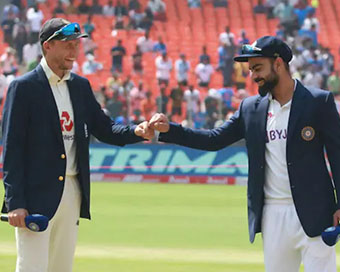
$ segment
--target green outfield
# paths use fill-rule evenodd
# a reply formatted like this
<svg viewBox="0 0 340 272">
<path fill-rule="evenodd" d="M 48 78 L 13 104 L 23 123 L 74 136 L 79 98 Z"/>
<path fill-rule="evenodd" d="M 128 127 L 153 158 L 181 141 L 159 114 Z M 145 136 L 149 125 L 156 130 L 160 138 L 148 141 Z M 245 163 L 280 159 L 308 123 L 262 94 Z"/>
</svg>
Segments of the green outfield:
<svg viewBox="0 0 340 272">
<path fill-rule="evenodd" d="M 253 245 L 249 243 L 247 230 L 246 187 L 217 185 L 140 184 L 105 183 L 93 183 L 92 188 L 92 221 L 82 220 L 80 224 L 80 231 L 74 267 L 74 272 L 109 272 L 113 271 L 126 272 L 247 272 L 264 271 L 261 239 L 259 235 Z M 0 226 L 0 272 L 13 272 L 15 265 L 15 247 L 13 229 L 3 222 Z M 0 192 L 3 196 L 3 187 Z"/>
</svg>

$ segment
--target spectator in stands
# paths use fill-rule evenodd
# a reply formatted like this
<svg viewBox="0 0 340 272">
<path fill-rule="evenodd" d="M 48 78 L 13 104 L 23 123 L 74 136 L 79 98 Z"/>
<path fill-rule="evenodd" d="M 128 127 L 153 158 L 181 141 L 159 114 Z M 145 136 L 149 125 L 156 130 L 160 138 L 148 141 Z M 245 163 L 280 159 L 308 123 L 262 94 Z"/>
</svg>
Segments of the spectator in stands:
<svg viewBox="0 0 340 272">
<path fill-rule="evenodd" d="M 182 85 L 178 84 L 177 87 L 176 87 L 171 90 L 170 97 L 172 101 L 171 118 L 172 120 L 175 115 L 181 116 L 182 114 L 182 108 L 183 98 L 184 94 L 182 89 Z"/>
<path fill-rule="evenodd" d="M 111 76 L 107 79 L 106 84 L 106 88 L 107 96 L 110 98 L 112 98 L 115 91 L 116 92 L 122 93 L 121 89 L 122 89 L 123 82 L 118 73 L 114 72 L 112 72 Z"/>
<path fill-rule="evenodd" d="M 98 89 L 98 91 L 94 90 L 94 95 L 97 101 L 103 109 L 104 108 L 105 108 L 107 101 L 109 101 L 109 99 L 106 95 L 106 88 L 105 86 L 101 84 Z M 109 114 L 108 115 L 109 117 Z"/>
<path fill-rule="evenodd" d="M 78 10 L 75 6 L 74 4 L 74 0 L 69 0 L 69 2 L 65 5 L 67 5 L 65 9 L 65 14 L 75 14 L 79 11 Z"/>
<path fill-rule="evenodd" d="M 152 93 L 150 90 L 146 92 L 146 98 L 141 101 L 141 107 L 142 115 L 144 116 L 145 120 L 150 120 L 153 115 L 154 114 L 155 114 L 157 110 L 155 101 L 152 97 Z"/>
<path fill-rule="evenodd" d="M 235 85 L 237 89 L 245 89 L 246 85 L 246 81 L 249 74 L 249 68 L 247 63 L 243 62 L 234 62 L 233 69 L 233 82 Z"/>
<path fill-rule="evenodd" d="M 126 50 L 124 46 L 122 44 L 122 40 L 119 39 L 117 42 L 116 46 L 112 47 L 111 51 L 112 61 L 112 66 L 111 71 L 114 72 L 118 72 L 122 73 L 123 67 L 123 58 L 126 54 Z"/>
<path fill-rule="evenodd" d="M 85 76 L 86 75 L 94 74 L 103 69 L 103 65 L 99 62 L 96 61 L 94 55 L 90 54 L 87 54 L 86 57 L 87 60 L 83 63 L 82 68 L 82 72 Z"/>
<path fill-rule="evenodd" d="M 15 76 L 18 70 L 17 63 L 16 65 L 15 51 L 13 48 L 9 47 L 7 47 L 5 51 L 6 52 L 2 54 L 0 58 L 0 66 L 2 69 L 3 74 L 7 77 L 11 75 Z"/>
<path fill-rule="evenodd" d="M 130 96 L 130 115 L 134 114 L 140 116 L 141 114 L 141 103 L 146 97 L 146 91 L 144 90 L 144 86 L 142 81 L 139 81 L 138 86 L 131 89 Z"/>
<path fill-rule="evenodd" d="M 54 8 L 53 13 L 55 14 L 59 13 L 64 14 L 65 12 L 63 6 L 63 4 L 61 0 L 59 0 L 57 6 Z"/>
<path fill-rule="evenodd" d="M 135 74 L 142 75 L 143 73 L 143 65 L 142 58 L 143 54 L 138 45 L 136 45 L 136 50 L 132 56 L 133 70 Z"/>
<path fill-rule="evenodd" d="M 163 40 L 162 36 L 158 36 L 158 42 L 155 43 L 153 48 L 153 52 L 160 54 L 165 53 L 167 53 L 167 49 L 166 45 L 163 41 Z"/>
<path fill-rule="evenodd" d="M 163 0 L 149 0 L 147 6 L 148 7 L 149 7 L 152 12 L 154 16 L 154 20 L 166 21 L 166 15 L 165 10 L 166 12 L 166 6 Z"/>
<path fill-rule="evenodd" d="M 13 27 L 13 32 L 12 37 L 13 35 L 13 43 L 15 47 L 15 49 L 17 53 L 18 60 L 18 64 L 21 64 L 23 61 L 23 48 L 26 43 L 27 43 L 28 39 L 28 35 L 25 22 L 24 21 L 17 18 Z"/>
<path fill-rule="evenodd" d="M 311 51 L 311 55 L 308 59 L 307 57 L 307 62 L 309 65 L 310 66 L 315 66 L 316 69 L 313 70 L 317 71 L 321 71 L 322 66 L 322 62 L 319 58 L 318 52 L 314 49 L 309 50 Z"/>
<path fill-rule="evenodd" d="M 14 15 L 14 18 L 18 18 L 20 13 L 20 10 L 17 4 L 15 4 L 15 0 L 11 0 L 9 3 L 4 6 L 2 13 L 2 20 L 6 20 Z"/>
<path fill-rule="evenodd" d="M 161 112 L 162 113 L 167 114 L 167 108 L 169 100 L 169 98 L 166 94 L 166 87 L 164 86 L 160 86 L 160 95 L 156 98 L 157 112 Z"/>
<path fill-rule="evenodd" d="M 39 37 L 39 33 L 44 17 L 43 13 L 38 7 L 38 5 L 34 5 L 34 6 L 28 9 L 26 14 L 28 25 L 29 23 L 29 27 L 31 35 L 33 38 L 34 42 L 38 42 Z"/>
<path fill-rule="evenodd" d="M 267 19 L 271 19 L 275 17 L 273 13 L 274 8 L 278 5 L 281 0 L 266 0 L 264 4 L 266 8 L 267 15 Z"/>
<path fill-rule="evenodd" d="M 144 16 L 144 15 L 141 8 L 137 8 L 139 9 L 133 9 L 129 10 L 128 14 L 129 18 L 129 22 L 128 27 L 130 29 L 137 29 L 139 28 Z"/>
<path fill-rule="evenodd" d="M 210 63 L 210 57 L 207 53 L 207 49 L 205 45 L 202 48 L 202 53 L 199 57 L 199 63 L 203 63 L 205 61 L 208 63 Z"/>
<path fill-rule="evenodd" d="M 166 85 L 164 86 L 168 86 L 170 78 L 170 73 L 172 69 L 172 63 L 171 59 L 168 58 L 167 53 L 162 53 L 162 55 L 158 56 L 155 60 L 156 72 L 156 76 L 159 85 L 164 84 Z"/>
<path fill-rule="evenodd" d="M 19 10 L 22 8 L 24 8 L 22 4 L 22 0 L 10 0 L 10 3 L 14 5 L 19 8 Z"/>
<path fill-rule="evenodd" d="M 132 79 L 131 80 L 131 76 L 132 75 L 128 74 L 122 84 L 122 86 L 128 95 L 130 95 L 131 90 L 135 87 L 135 85 Z"/>
<path fill-rule="evenodd" d="M 81 39 L 82 44 L 84 53 L 85 55 L 90 54 L 94 55 L 95 50 L 98 48 L 98 45 L 95 43 L 91 37 L 87 37 L 89 38 L 85 38 Z"/>
<path fill-rule="evenodd" d="M 189 89 L 187 89 L 184 93 L 184 100 L 186 103 L 187 116 L 185 117 L 190 121 L 192 121 L 195 117 L 196 114 L 198 114 L 200 107 L 200 92 L 196 89 L 195 89 L 193 85 L 189 85 Z"/>
<path fill-rule="evenodd" d="M 317 35 L 316 27 L 315 25 L 311 25 L 311 29 L 309 30 L 300 29 L 298 32 L 298 34 L 299 36 L 307 39 L 310 40 L 311 43 L 313 47 L 317 47 L 318 46 L 318 42 Z"/>
<path fill-rule="evenodd" d="M 145 32 L 144 36 L 139 37 L 137 40 L 137 44 L 139 47 L 142 53 L 151 52 L 153 51 L 154 43 L 149 37 L 149 32 Z"/>
<path fill-rule="evenodd" d="M 129 116 L 128 111 L 130 106 L 129 102 L 130 98 L 129 95 L 126 90 L 125 91 L 123 84 L 120 89 L 119 87 L 119 98 L 123 105 L 123 113 L 126 112 L 127 112 L 127 115 L 129 119 L 129 123 L 130 121 L 130 114 Z"/>
<path fill-rule="evenodd" d="M 275 36 L 280 39 L 282 40 L 286 40 L 286 35 L 285 30 L 282 24 L 279 23 L 277 26 L 276 30 L 275 31 Z"/>
<path fill-rule="evenodd" d="M 218 92 L 221 98 L 222 104 L 222 110 L 221 110 L 223 115 L 226 115 L 228 111 L 234 110 L 232 104 L 234 97 L 234 92 L 232 88 L 228 86 L 223 86 L 222 88 L 218 90 Z"/>
<path fill-rule="evenodd" d="M 225 45 L 219 47 L 218 51 L 219 55 L 219 62 L 218 71 L 219 69 L 222 73 L 223 77 L 223 85 L 232 86 L 233 82 L 232 83 L 233 65 L 233 58 L 235 54 L 236 47 L 235 46 L 232 37 L 230 40 L 230 44 L 223 44 Z"/>
<path fill-rule="evenodd" d="M 200 8 L 201 6 L 201 0 L 187 0 L 188 6 L 190 8 Z"/>
<path fill-rule="evenodd" d="M 83 26 L 84 32 L 88 34 L 88 38 L 89 36 L 92 40 L 92 34 L 95 30 L 95 26 L 93 22 L 92 21 L 92 14 L 90 14 L 87 16 L 87 20 Z"/>
<path fill-rule="evenodd" d="M 210 89 L 207 96 L 205 97 L 204 101 L 206 112 L 206 120 L 204 126 L 205 129 L 213 129 L 215 126 L 215 124 L 221 114 L 221 99 L 220 94 L 215 90 L 217 89 Z"/>
<path fill-rule="evenodd" d="M 320 28 L 319 24 L 319 21 L 315 14 L 314 10 L 309 12 L 306 18 L 305 18 L 301 27 L 301 29 L 306 30 L 311 30 L 313 24 L 314 25 L 316 26 L 316 30 L 318 33 Z"/>
<path fill-rule="evenodd" d="M 121 115 L 119 116 L 114 120 L 116 124 L 123 125 L 129 125 L 131 122 L 130 116 L 128 115 L 127 110 L 123 108 Z"/>
<path fill-rule="evenodd" d="M 31 61 L 27 64 L 27 72 L 34 70 L 39 64 L 42 58 L 42 54 L 40 53 L 39 53 L 36 58 L 37 59 L 35 59 Z"/>
<path fill-rule="evenodd" d="M 224 7 L 224 8 L 228 6 L 228 1 L 226 0 L 213 0 L 213 5 L 215 8 Z"/>
<path fill-rule="evenodd" d="M 257 5 L 253 8 L 253 12 L 256 14 L 266 14 L 267 12 L 267 10 L 264 4 L 263 5 L 263 0 L 258 0 L 258 1 Z"/>
<path fill-rule="evenodd" d="M 139 112 L 133 115 L 132 116 L 131 120 L 132 124 L 137 125 L 143 122 L 144 120 L 145 122 L 145 118 L 141 115 L 141 112 Z"/>
<path fill-rule="evenodd" d="M 120 17 L 127 16 L 128 14 L 126 6 L 123 4 L 121 0 L 118 0 L 116 5 L 115 8 L 115 15 L 116 17 Z"/>
<path fill-rule="evenodd" d="M 248 91 L 245 89 L 240 89 L 236 91 L 232 100 L 232 108 L 234 109 L 238 109 L 243 99 L 247 98 L 249 95 Z M 227 114 L 231 117 L 231 115 L 229 113 L 231 113 L 234 111 L 230 111 L 230 112 Z M 229 119 L 228 117 L 227 119 Z"/>
<path fill-rule="evenodd" d="M 280 2 L 274 9 L 273 12 L 274 16 L 279 18 L 280 22 L 280 24 L 284 27 L 285 31 L 288 35 L 293 35 L 293 31 L 297 29 L 298 28 L 298 24 L 296 15 L 294 11 L 294 7 L 290 4 L 288 0 L 282 0 L 281 4 Z"/>
<path fill-rule="evenodd" d="M 318 57 L 320 61 L 321 65 L 321 73 L 323 77 L 323 80 L 322 89 L 326 89 L 327 87 L 327 81 L 329 76 L 331 76 L 331 75 L 334 70 L 334 56 L 330 53 L 329 48 L 321 47 L 320 48 L 320 52 Z"/>
<path fill-rule="evenodd" d="M 81 0 L 81 2 L 78 7 L 78 13 L 83 14 L 89 14 L 90 10 L 90 6 L 88 5 L 86 0 Z"/>
<path fill-rule="evenodd" d="M 319 67 L 319 66 L 314 64 L 309 66 L 308 71 L 302 81 L 304 85 L 317 88 L 321 88 L 323 80 L 323 78 L 320 72 Z"/>
<path fill-rule="evenodd" d="M 116 33 L 112 35 L 115 36 L 117 35 L 117 32 L 115 30 L 119 29 L 123 29 L 125 28 L 124 23 L 124 18 L 122 17 L 116 17 L 115 21 L 114 19 L 113 22 L 113 29 L 116 29 L 111 33 Z"/>
<path fill-rule="evenodd" d="M 211 64 L 208 63 L 207 60 L 204 60 L 203 63 L 199 63 L 196 67 L 195 69 L 195 73 L 197 77 L 198 85 L 202 87 L 208 87 L 210 82 L 211 76 L 214 72 L 214 70 Z"/>
<path fill-rule="evenodd" d="M 137 0 L 129 0 L 128 5 L 128 9 L 129 11 L 134 9 L 138 9 L 137 10 L 141 8 L 141 5 L 139 1 Z"/>
<path fill-rule="evenodd" d="M 98 0 L 92 0 L 92 6 L 90 6 L 90 10 L 89 13 L 92 14 L 103 14 L 103 8 L 98 2 Z"/>
<path fill-rule="evenodd" d="M 304 21 L 307 17 L 309 13 L 314 13 L 314 8 L 309 5 L 307 1 L 303 0 L 302 1 L 300 0 L 298 4 L 294 10 L 295 13 L 297 17 L 298 22 L 298 26 L 300 27 L 303 25 Z"/>
<path fill-rule="evenodd" d="M 220 33 L 219 37 L 219 41 L 221 45 L 228 44 L 230 45 L 231 44 L 231 40 L 234 40 L 235 38 L 235 37 L 234 33 L 230 32 L 230 28 L 231 27 L 227 26 L 226 25 L 225 32 Z"/>
<path fill-rule="evenodd" d="M 213 88 L 209 89 L 208 93 L 205 98 L 204 101 L 206 114 L 210 116 L 216 114 L 220 114 L 221 108 L 221 102 L 222 102 L 220 93 L 216 89 Z"/>
<path fill-rule="evenodd" d="M 35 42 L 33 42 L 33 38 L 31 36 L 28 43 L 24 45 L 23 50 L 23 64 L 27 66 L 28 66 L 29 63 L 37 59 L 38 55 L 41 55 L 41 49 L 39 43 Z"/>
<path fill-rule="evenodd" d="M 104 4 L 103 11 L 103 15 L 108 16 L 114 16 L 114 12 L 115 8 L 114 8 L 112 0 L 109 0 L 105 6 Z"/>
<path fill-rule="evenodd" d="M 109 111 L 109 115 L 112 120 L 115 120 L 117 117 L 122 115 L 123 105 L 122 101 L 119 98 L 119 91 L 117 90 L 113 92 L 113 95 L 111 99 L 109 99 L 107 103 L 105 108 Z"/>
<path fill-rule="evenodd" d="M 250 42 L 249 38 L 248 38 L 245 30 L 243 28 L 240 32 L 240 36 L 238 40 L 238 45 L 241 50 L 242 45 L 246 44 L 250 44 Z"/>
<path fill-rule="evenodd" d="M 150 8 L 148 7 L 146 7 L 143 13 L 142 21 L 140 23 L 140 28 L 147 32 L 149 32 L 153 24 L 154 16 Z"/>
<path fill-rule="evenodd" d="M 78 74 L 79 70 L 79 65 L 77 61 L 74 61 L 72 67 L 71 72 L 77 74 Z"/>
<path fill-rule="evenodd" d="M 3 42 L 8 44 L 10 46 L 14 46 L 13 42 L 13 38 L 12 33 L 13 35 L 13 30 L 15 23 L 16 16 L 10 9 L 6 17 L 5 16 L 1 23 L 1 27 L 3 31 Z"/>
<path fill-rule="evenodd" d="M 186 58 L 185 54 L 181 53 L 179 57 L 179 59 L 177 59 L 175 63 L 176 77 L 178 84 L 185 86 L 188 84 L 188 74 L 190 70 L 190 63 Z"/>
<path fill-rule="evenodd" d="M 330 75 L 327 81 L 327 89 L 333 93 L 339 95 L 340 93 L 340 80 L 339 71 L 334 71 L 331 76 Z"/>
<path fill-rule="evenodd" d="M 305 64 L 305 60 L 299 50 L 298 50 L 293 46 L 292 45 L 293 57 L 290 63 L 290 70 L 293 78 L 295 78 L 301 81 L 301 76 L 300 72 L 303 68 Z"/>
</svg>

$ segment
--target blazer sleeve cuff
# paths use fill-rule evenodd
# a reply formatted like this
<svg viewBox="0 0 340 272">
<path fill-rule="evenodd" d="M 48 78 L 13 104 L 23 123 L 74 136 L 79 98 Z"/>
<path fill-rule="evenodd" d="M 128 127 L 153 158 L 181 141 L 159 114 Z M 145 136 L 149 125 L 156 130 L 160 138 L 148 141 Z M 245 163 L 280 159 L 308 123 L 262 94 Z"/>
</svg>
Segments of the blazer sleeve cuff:
<svg viewBox="0 0 340 272">
<path fill-rule="evenodd" d="M 174 138 L 174 137 L 178 137 L 180 135 L 181 127 L 182 129 L 181 125 L 174 123 L 170 122 L 170 127 L 168 132 L 164 133 L 160 133 L 158 139 L 158 141 L 165 142 L 172 142 Z"/>
<path fill-rule="evenodd" d="M 11 201 L 5 200 L 5 207 L 7 208 L 7 212 L 8 212 L 18 209 L 26 209 L 26 204 L 24 200 L 9 200 Z"/>
<path fill-rule="evenodd" d="M 138 126 L 136 125 L 134 125 L 130 127 L 130 140 L 131 142 L 129 143 L 135 143 L 143 141 L 145 141 L 147 140 L 142 137 L 136 135 L 134 131 L 136 130 L 134 129 Z"/>
</svg>

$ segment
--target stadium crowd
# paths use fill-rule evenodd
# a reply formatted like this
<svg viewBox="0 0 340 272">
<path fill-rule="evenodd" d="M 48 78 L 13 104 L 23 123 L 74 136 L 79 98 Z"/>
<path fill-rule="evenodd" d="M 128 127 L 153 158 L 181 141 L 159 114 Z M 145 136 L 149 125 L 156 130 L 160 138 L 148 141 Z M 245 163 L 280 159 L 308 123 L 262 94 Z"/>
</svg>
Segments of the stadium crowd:
<svg viewBox="0 0 340 272">
<path fill-rule="evenodd" d="M 162 35 L 152 38 L 150 33 L 156 22 L 165 23 L 168 19 L 166 3 L 162 0 L 109 0 L 102 7 L 97 0 L 91 1 L 92 5 L 87 1 L 60 0 L 51 11 L 52 16 L 79 14 L 86 16 L 86 21 L 82 26 L 85 32 L 89 34 L 89 38 L 82 40 L 83 60 L 74 63 L 73 71 L 91 79 L 102 70 L 110 70 L 110 75 L 97 86 L 93 86 L 96 98 L 108 115 L 118 123 L 126 124 L 133 123 L 137 124 L 150 117 L 156 112 L 166 113 L 170 119 L 187 126 L 199 128 L 214 128 L 230 117 L 244 98 L 255 93 L 251 88 L 247 63 L 234 63 L 233 58 L 241 49 L 242 45 L 252 43 L 244 29 L 232 29 L 227 25 L 224 32 L 219 34 L 219 45 L 216 49 L 217 63 L 211 61 L 213 57 L 204 45 L 200 54 L 196 56 L 197 63 L 190 62 L 184 52 L 180 52 L 177 59 L 170 59 L 168 52 L 168 47 Z M 318 40 L 320 25 L 315 11 L 318 7 L 318 0 L 259 0 L 253 7 L 254 14 L 265 14 L 268 20 L 276 17 L 279 21 L 275 35 L 284 40 L 293 48 L 294 57 L 290 64 L 291 74 L 306 85 L 327 89 L 335 94 L 336 99 L 339 99 L 340 89 L 340 79 L 337 65 L 329 48 L 323 47 Z M 1 28 L 4 46 L 0 48 L 0 101 L 4 99 L 7 86 L 15 77 L 33 69 L 38 65 L 42 56 L 38 36 L 41 25 L 47 18 L 40 6 L 46 4 L 47 0 L 13 0 L 2 9 Z M 109 50 L 101 53 L 111 58 L 109 68 L 97 59 L 98 52 L 103 51 L 93 38 L 99 25 L 92 18 L 97 15 L 113 19 L 111 36 L 116 37 L 115 44 L 111 44 Z M 219 9 L 227 8 L 231 0 L 187 0 L 185 4 L 191 9 L 201 9 L 203 2 Z M 119 31 L 128 31 L 135 30 L 141 34 L 133 45 L 134 51 L 128 50 L 126 42 L 116 36 Z M 155 76 L 159 85 L 149 85 L 144 72 L 152 64 L 155 68 Z M 218 85 L 210 83 L 215 74 L 220 74 L 221 81 Z M 124 66 L 128 61 L 133 68 L 127 72 Z"/>
</svg>

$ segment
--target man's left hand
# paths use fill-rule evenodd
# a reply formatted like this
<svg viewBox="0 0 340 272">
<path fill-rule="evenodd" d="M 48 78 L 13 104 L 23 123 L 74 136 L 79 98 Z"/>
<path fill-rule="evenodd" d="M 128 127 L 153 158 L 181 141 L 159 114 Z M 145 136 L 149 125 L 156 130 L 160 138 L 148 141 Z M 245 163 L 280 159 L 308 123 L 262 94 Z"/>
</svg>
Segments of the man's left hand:
<svg viewBox="0 0 340 272">
<path fill-rule="evenodd" d="M 333 215 L 333 226 L 337 226 L 339 225 L 340 217 L 340 209 L 338 209 Z"/>
<path fill-rule="evenodd" d="M 138 125 L 137 126 L 134 131 L 136 135 L 145 138 L 143 139 L 152 140 L 150 139 L 154 138 L 154 129 L 148 126 L 148 121 L 144 121 Z"/>
</svg>

